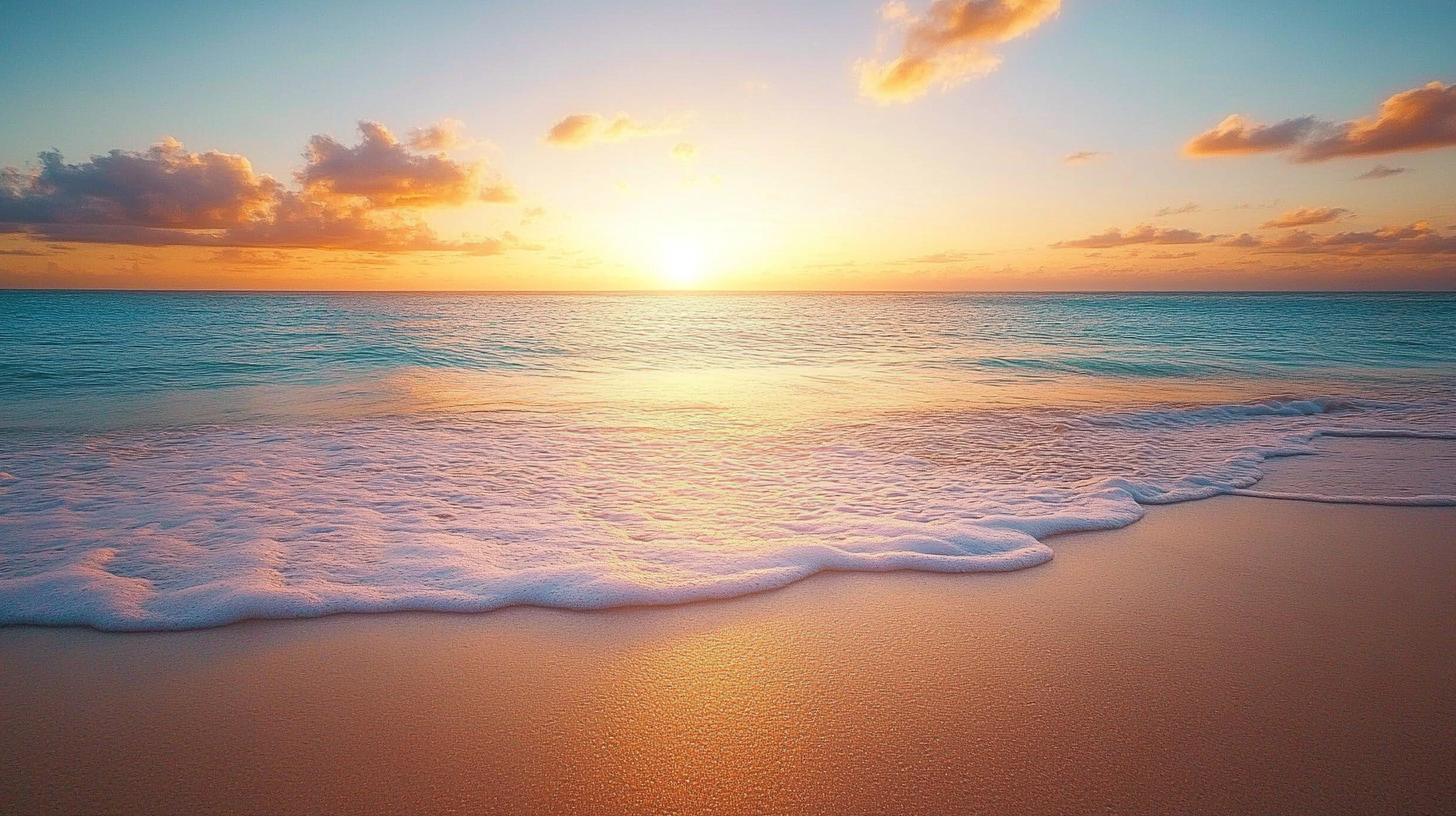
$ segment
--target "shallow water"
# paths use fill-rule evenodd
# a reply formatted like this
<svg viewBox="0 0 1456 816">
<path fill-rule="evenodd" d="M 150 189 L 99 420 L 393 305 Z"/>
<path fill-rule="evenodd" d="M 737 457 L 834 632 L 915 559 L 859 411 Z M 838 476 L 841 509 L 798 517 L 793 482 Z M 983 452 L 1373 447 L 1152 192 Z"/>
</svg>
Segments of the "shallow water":
<svg viewBox="0 0 1456 816">
<path fill-rule="evenodd" d="M 1456 298 L 1438 295 L 1038 296 L 868 295 L 535 296 L 513 295 L 273 295 L 2 292 L 0 308 L 0 623 L 81 624 L 113 629 L 192 628 L 251 618 L 405 609 L 485 610 L 518 603 L 584 608 L 722 597 L 782 585 L 822 569 L 976 571 L 1030 567 L 1052 558 L 1046 535 L 1130 524 L 1146 505 L 1259 488 L 1269 457 L 1320 452 L 1316 441 L 1332 434 L 1364 439 L 1456 437 Z M 1298 484 L 1300 498 L 1456 503 L 1438 479 L 1444 459 L 1412 460 L 1397 491 L 1329 474 Z"/>
</svg>

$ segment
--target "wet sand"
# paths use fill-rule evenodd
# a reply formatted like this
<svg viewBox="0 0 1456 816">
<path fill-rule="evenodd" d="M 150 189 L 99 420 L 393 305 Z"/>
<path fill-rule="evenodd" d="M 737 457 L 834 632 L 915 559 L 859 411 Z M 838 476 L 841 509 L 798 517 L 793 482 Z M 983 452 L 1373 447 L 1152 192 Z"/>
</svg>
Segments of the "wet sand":
<svg viewBox="0 0 1456 816">
<path fill-rule="evenodd" d="M 758 596 L 678 607 L 583 613 L 521 608 L 480 615 L 403 614 L 241 624 L 202 632 L 130 635 L 38 628 L 0 628 L 0 812 L 9 814 L 382 813 L 592 814 L 1452 813 L 1456 804 L 1456 508 L 1388 508 L 1224 498 L 1158 509 L 1127 530 L 1056 538 L 1052 564 L 1002 575 L 830 574 Z"/>
</svg>

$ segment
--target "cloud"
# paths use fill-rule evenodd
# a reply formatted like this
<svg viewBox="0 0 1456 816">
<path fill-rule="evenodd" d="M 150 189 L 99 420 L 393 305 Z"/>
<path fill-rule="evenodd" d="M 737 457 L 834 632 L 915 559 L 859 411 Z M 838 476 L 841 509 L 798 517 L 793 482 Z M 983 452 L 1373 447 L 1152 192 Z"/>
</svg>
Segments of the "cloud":
<svg viewBox="0 0 1456 816">
<path fill-rule="evenodd" d="M 599 114 L 590 113 L 567 116 L 552 127 L 545 136 L 546 144 L 568 148 L 583 148 L 598 143 L 620 142 L 632 139 L 671 134 L 681 131 L 681 123 L 669 121 L 653 125 L 641 123 L 624 113 L 610 119 Z"/>
<path fill-rule="evenodd" d="M 348 147 L 328 135 L 314 135 L 305 152 L 306 166 L 297 176 L 306 193 L 315 196 L 347 196 L 363 198 L 373 207 L 386 209 L 461 206 L 477 196 L 481 164 L 460 164 L 440 154 L 419 155 L 403 144 L 384 126 L 370 121 L 361 121 L 358 126 L 362 139 L 358 146 Z"/>
<path fill-rule="evenodd" d="M 1261 241 L 1255 246 L 1260 252 L 1340 255 L 1353 256 L 1380 255 L 1456 255 L 1456 236 L 1442 236 L 1425 221 L 1406 225 L 1394 225 L 1367 232 L 1347 232 L 1318 237 L 1300 229 L 1273 241 Z"/>
<path fill-rule="evenodd" d="M 465 127 L 462 121 L 447 117 L 436 124 L 426 128 L 414 128 L 409 131 L 408 143 L 411 149 L 418 151 L 436 151 L 468 146 L 470 142 L 465 138 Z"/>
<path fill-rule="evenodd" d="M 1191 258 L 1199 256 L 1198 252 L 1188 251 L 1190 252 L 1160 252 L 1147 256 L 1150 260 L 1173 260 Z"/>
<path fill-rule="evenodd" d="M 167 137 L 145 152 L 113 151 L 80 164 L 66 164 L 58 152 L 42 153 L 39 168 L 26 173 L 11 167 L 0 173 L 0 231 L 71 243 L 109 243 L 145 246 L 253 247 L 347 249 L 393 252 L 430 250 L 492 254 L 513 246 L 506 240 L 442 241 L 417 214 L 423 208 L 456 206 L 478 200 L 514 200 L 514 191 L 502 182 L 480 191 L 483 164 L 462 165 L 439 155 L 415 155 L 380 124 L 360 122 L 361 144 L 350 148 L 327 136 L 314 136 L 307 147 L 305 168 L 295 176 L 303 189 L 293 192 L 269 176 L 254 174 L 246 157 L 218 152 L 190 153 L 176 140 Z"/>
<path fill-rule="evenodd" d="M 961 263 L 969 261 L 978 256 L 977 255 L 965 252 L 942 252 L 911 258 L 901 262 L 909 264 L 936 264 Z M 984 255 L 990 253 L 980 253 Z"/>
<path fill-rule="evenodd" d="M 671 149 L 670 154 L 673 159 L 680 162 L 687 163 L 694 161 L 699 158 L 699 150 L 696 145 L 689 143 L 678 143 Z"/>
<path fill-rule="evenodd" d="M 1302 207 L 1282 214 L 1262 224 L 1262 228 L 1294 228 L 1329 223 L 1351 212 L 1347 209 L 1323 207 L 1307 208 Z"/>
<path fill-rule="evenodd" d="M 1262 245 L 1263 241 L 1259 238 L 1248 233 L 1244 233 L 1236 237 L 1222 242 L 1222 246 L 1237 248 L 1254 248 Z"/>
<path fill-rule="evenodd" d="M 1229 116 L 1215 128 L 1194 137 L 1185 147 L 1185 153 L 1193 157 L 1291 151 L 1290 160 L 1296 163 L 1314 163 L 1342 157 L 1371 156 L 1456 146 L 1456 85 L 1446 86 L 1439 82 L 1432 82 L 1423 87 L 1396 93 L 1383 102 L 1376 116 L 1338 123 L 1307 116 L 1285 120 L 1274 125 L 1257 124 L 1237 115 Z"/>
<path fill-rule="evenodd" d="M 1283 200 L 1279 198 L 1276 198 L 1257 203 L 1244 203 L 1221 209 L 1224 211 L 1253 210 L 1260 209 L 1273 209 L 1278 207 Z"/>
<path fill-rule="evenodd" d="M 1062 0 L 934 0 L 923 16 L 914 16 L 906 4 L 896 0 L 882 8 L 881 18 L 904 31 L 900 53 L 889 61 L 865 60 L 856 66 L 862 94 L 882 103 L 907 102 L 924 95 L 936 84 L 945 89 L 994 70 L 1002 59 L 988 50 L 991 45 L 1003 43 L 1032 31 L 1059 11 Z"/>
<path fill-rule="evenodd" d="M 1405 167 L 1393 167 L 1381 164 L 1379 164 L 1368 171 L 1357 176 L 1355 180 L 1377 180 L 1386 178 L 1411 172 L 1411 168 Z"/>
<path fill-rule="evenodd" d="M 1216 236 L 1209 236 L 1192 230 L 1158 228 L 1148 225 L 1141 225 L 1125 233 L 1117 228 L 1112 228 L 1102 233 L 1075 240 L 1053 243 L 1050 248 L 1061 249 L 1075 248 L 1084 249 L 1105 249 L 1142 244 L 1173 245 L 1208 243 L 1214 240 Z"/>
<path fill-rule="evenodd" d="M 479 193 L 478 200 L 489 203 L 511 204 L 520 202 L 520 194 L 511 184 L 499 183 L 494 185 L 485 187 Z"/>
<path fill-rule="evenodd" d="M 1195 137 L 1185 146 L 1185 154 L 1192 156 L 1203 156 L 1249 154 L 1285 150 L 1298 144 L 1314 130 L 1320 127 L 1320 123 L 1312 116 L 1286 120 L 1274 125 L 1256 124 L 1236 114 L 1227 117 L 1218 126 Z"/>
<path fill-rule="evenodd" d="M 1080 164 L 1099 159 L 1110 154 L 1105 151 L 1078 151 L 1069 154 L 1063 158 L 1063 163 L 1070 164 Z"/>
<path fill-rule="evenodd" d="M 250 266 L 279 266 L 288 264 L 292 260 L 288 254 L 277 250 L 268 250 L 264 251 L 233 248 L 226 248 L 213 253 L 209 261 Z"/>
<path fill-rule="evenodd" d="M 13 167 L 0 171 L 0 222 L 44 224 L 81 223 L 193 229 L 222 228 L 263 215 L 283 189 L 282 185 L 267 175 L 256 175 L 246 157 L 218 152 L 188 153 L 177 140 L 167 137 L 143 153 L 114 150 L 80 165 L 66 164 L 60 152 L 41 152 L 39 169 L 27 174 Z"/>
<path fill-rule="evenodd" d="M 1155 213 L 1154 217 L 1166 217 L 1187 214 L 1200 211 L 1202 209 L 1201 205 L 1192 202 L 1188 202 L 1178 206 L 1169 206 L 1161 208 Z"/>
</svg>

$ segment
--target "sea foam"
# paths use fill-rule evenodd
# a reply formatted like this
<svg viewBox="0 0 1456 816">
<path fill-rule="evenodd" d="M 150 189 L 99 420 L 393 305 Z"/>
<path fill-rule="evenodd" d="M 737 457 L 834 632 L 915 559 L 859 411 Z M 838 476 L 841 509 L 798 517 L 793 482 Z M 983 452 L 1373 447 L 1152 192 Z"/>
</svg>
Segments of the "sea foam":
<svg viewBox="0 0 1456 816">
<path fill-rule="evenodd" d="M 1310 441 L 1325 435 L 1455 438 L 1444 407 L 1334 400 L 1280 400 L 1247 404 L 1124 411 L 1021 409 L 889 413 L 869 422 L 750 425 L 705 416 L 663 424 L 591 415 L 482 412 L 297 425 L 123 431 L 17 439 L 0 453 L 0 624 L 83 625 L 109 630 L 168 630 L 216 626 L 240 620 L 402 610 L 481 611 L 522 604 L 581 609 L 723 598 L 775 588 L 824 570 L 974 572 L 1031 568 L 1054 557 L 1044 539 L 1060 533 L 1121 527 L 1139 519 L 1145 506 L 1234 493 L 1323 501 L 1456 505 L 1456 497 L 1260 493 L 1255 487 L 1269 458 L 1311 453 Z"/>
</svg>

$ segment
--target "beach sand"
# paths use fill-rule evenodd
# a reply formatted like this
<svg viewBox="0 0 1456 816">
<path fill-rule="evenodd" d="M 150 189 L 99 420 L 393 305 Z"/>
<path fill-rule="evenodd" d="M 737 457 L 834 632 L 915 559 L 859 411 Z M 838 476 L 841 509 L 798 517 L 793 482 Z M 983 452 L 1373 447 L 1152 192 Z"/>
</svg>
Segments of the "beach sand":
<svg viewBox="0 0 1456 816">
<path fill-rule="evenodd" d="M 521 608 L 480 615 L 404 614 L 248 623 L 193 633 L 115 635 L 76 629 L 0 629 L 0 812 L 116 814 L 470 813 L 577 814 L 1456 813 L 1456 509 L 1326 505 L 1229 497 L 1151 510 L 1145 520 L 1121 531 L 1056 537 L 1052 564 L 1012 574 L 827 574 L 772 592 L 723 602 L 587 613 Z"/>
</svg>

